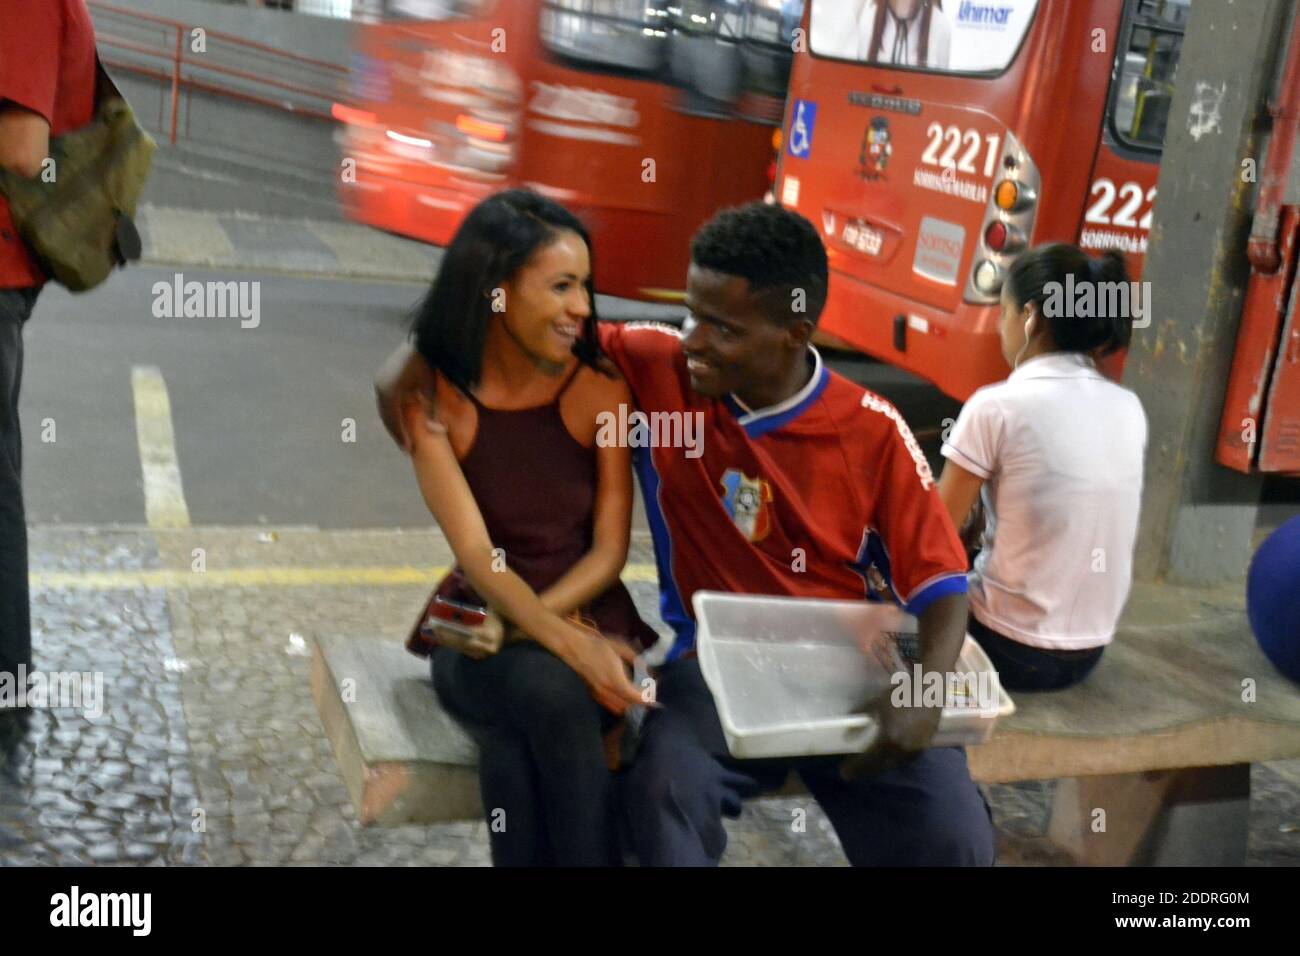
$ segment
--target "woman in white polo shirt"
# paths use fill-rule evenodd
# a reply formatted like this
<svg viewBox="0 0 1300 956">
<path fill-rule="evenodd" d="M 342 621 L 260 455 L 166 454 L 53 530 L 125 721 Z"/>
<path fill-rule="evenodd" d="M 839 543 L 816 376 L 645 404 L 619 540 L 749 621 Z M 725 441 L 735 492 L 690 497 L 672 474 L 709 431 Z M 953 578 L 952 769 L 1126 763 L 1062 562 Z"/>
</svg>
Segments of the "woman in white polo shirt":
<svg viewBox="0 0 1300 956">
<path fill-rule="evenodd" d="M 1011 266 L 1004 284 L 999 329 L 1003 354 L 1013 371 L 1006 381 L 979 389 L 969 398 L 941 452 L 947 460 L 938 487 L 956 528 L 966 523 L 978 496 L 983 500 L 986 525 L 969 579 L 970 633 L 988 653 L 1008 690 L 1062 689 L 1085 678 L 1113 637 L 1129 591 L 1147 437 L 1146 417 L 1137 396 L 1098 372 L 1095 360 L 1129 345 L 1137 286 L 1129 283 L 1121 255 L 1111 252 L 1094 261 L 1075 246 L 1055 243 L 1028 251 Z"/>
</svg>

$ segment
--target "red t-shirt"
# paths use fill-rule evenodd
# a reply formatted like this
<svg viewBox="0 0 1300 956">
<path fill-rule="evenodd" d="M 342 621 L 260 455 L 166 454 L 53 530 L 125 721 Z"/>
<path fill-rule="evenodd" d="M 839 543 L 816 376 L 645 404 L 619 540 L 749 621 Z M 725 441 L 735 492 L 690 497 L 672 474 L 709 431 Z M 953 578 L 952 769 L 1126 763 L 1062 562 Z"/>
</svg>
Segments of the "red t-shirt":
<svg viewBox="0 0 1300 956">
<path fill-rule="evenodd" d="M 93 118 L 96 74 L 94 28 L 84 0 L 0 0 L 0 109 L 14 104 L 39 114 L 49 122 L 53 138 L 87 125 Z M 16 234 L 5 200 L 0 196 L 0 288 L 17 288 L 41 285 L 46 279 Z"/>
</svg>

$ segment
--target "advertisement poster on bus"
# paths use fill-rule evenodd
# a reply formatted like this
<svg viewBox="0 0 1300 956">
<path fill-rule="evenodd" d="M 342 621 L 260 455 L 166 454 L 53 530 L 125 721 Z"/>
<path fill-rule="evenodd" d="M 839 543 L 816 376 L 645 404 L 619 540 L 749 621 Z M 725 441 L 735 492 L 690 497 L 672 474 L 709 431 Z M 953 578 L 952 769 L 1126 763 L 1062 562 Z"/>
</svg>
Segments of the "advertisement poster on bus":
<svg viewBox="0 0 1300 956">
<path fill-rule="evenodd" d="M 957 73 L 999 73 L 1011 62 L 1038 5 L 1038 0 L 813 0 L 811 23 L 811 43 L 814 54 L 863 62 Z"/>
</svg>

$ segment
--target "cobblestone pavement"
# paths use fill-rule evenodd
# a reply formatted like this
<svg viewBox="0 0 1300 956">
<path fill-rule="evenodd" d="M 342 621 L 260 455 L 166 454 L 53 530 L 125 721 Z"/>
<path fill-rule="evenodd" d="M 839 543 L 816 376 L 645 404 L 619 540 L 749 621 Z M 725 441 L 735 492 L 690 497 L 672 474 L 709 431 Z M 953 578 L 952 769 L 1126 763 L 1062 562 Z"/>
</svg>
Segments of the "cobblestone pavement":
<svg viewBox="0 0 1300 956">
<path fill-rule="evenodd" d="M 36 670 L 103 674 L 102 708 L 36 708 L 30 740 L 0 785 L 0 864 L 217 864 L 488 865 L 486 826 L 480 822 L 382 829 L 359 827 L 308 687 L 311 640 L 325 632 L 401 638 L 449 553 L 437 532 L 330 532 L 249 528 L 163 531 L 44 528 L 31 532 Z M 730 844 L 723 865 L 845 865 L 844 857 L 824 815 L 806 797 L 752 801 L 741 820 L 728 822 Z M 1255 766 L 1252 781 L 1249 863 L 1300 865 L 1300 760 Z M 988 787 L 998 826 L 1001 863 L 1035 865 L 1065 862 L 1045 839 L 1051 782 Z M 646 613 L 654 614 L 654 583 L 635 579 L 632 588 Z M 648 544 L 637 540 L 632 561 L 649 561 Z M 804 828 L 793 826 L 799 808 L 808 810 Z"/>
</svg>

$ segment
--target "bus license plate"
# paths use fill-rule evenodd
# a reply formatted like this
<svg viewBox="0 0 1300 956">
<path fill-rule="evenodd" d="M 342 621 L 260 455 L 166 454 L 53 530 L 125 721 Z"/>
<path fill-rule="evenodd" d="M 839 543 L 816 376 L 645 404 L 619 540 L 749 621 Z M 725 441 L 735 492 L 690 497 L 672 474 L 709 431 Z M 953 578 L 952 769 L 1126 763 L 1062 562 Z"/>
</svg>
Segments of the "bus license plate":
<svg viewBox="0 0 1300 956">
<path fill-rule="evenodd" d="M 851 248 L 868 255 L 875 256 L 879 255 L 883 246 L 884 236 L 883 232 L 863 222 L 851 222 L 846 224 L 841 236 L 842 241 Z"/>
</svg>

